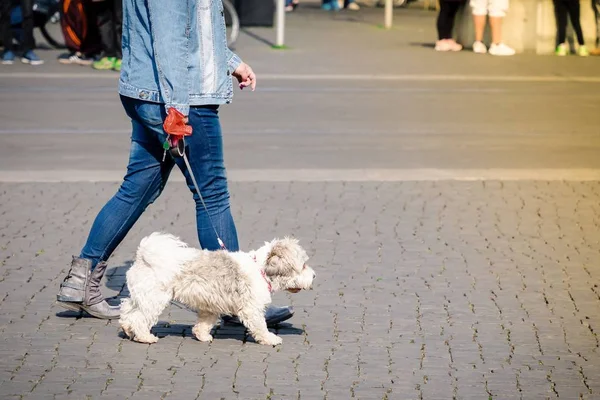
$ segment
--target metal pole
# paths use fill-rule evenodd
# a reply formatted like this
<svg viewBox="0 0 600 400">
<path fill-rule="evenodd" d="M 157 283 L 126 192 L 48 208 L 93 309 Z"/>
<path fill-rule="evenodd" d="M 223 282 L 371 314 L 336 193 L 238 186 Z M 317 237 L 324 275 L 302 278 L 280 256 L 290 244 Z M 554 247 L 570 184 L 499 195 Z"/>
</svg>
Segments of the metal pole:
<svg viewBox="0 0 600 400">
<path fill-rule="evenodd" d="M 390 29 L 392 27 L 393 7 L 393 0 L 385 0 L 385 20 L 384 25 L 386 29 Z"/>
<path fill-rule="evenodd" d="M 285 17 L 285 0 L 277 0 L 276 5 L 276 42 L 275 47 L 282 48 L 284 45 Z"/>
</svg>

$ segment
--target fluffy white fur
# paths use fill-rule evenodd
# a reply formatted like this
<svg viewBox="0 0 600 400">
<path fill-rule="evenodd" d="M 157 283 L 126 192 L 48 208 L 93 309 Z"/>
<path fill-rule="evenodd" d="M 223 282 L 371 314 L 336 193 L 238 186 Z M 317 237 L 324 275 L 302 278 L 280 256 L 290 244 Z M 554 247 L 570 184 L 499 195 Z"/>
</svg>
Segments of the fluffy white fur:
<svg viewBox="0 0 600 400">
<path fill-rule="evenodd" d="M 277 239 L 267 243 L 258 250 L 250 252 L 209 251 L 192 248 L 173 235 L 156 232 L 142 239 L 137 251 L 135 262 L 126 275 L 131 298 L 122 300 L 120 326 L 131 339 L 144 343 L 154 343 L 159 339 L 149 331 L 157 322 L 159 316 L 172 299 L 181 302 L 198 313 L 198 321 L 191 331 L 199 341 L 212 341 L 211 330 L 221 314 L 236 315 L 259 344 L 276 345 L 282 342 L 281 338 L 268 331 L 264 317 L 265 308 L 271 301 L 270 283 L 273 291 L 282 290 L 294 291 L 311 288 L 315 273 L 306 263 L 308 256 L 297 240 L 291 238 Z"/>
</svg>

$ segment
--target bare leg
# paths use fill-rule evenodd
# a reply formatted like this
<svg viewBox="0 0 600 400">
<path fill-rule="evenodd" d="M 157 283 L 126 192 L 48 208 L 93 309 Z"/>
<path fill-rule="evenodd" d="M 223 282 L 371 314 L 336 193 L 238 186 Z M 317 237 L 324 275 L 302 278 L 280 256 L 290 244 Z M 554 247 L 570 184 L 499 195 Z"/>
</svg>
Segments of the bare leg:
<svg viewBox="0 0 600 400">
<path fill-rule="evenodd" d="M 213 327 L 216 323 L 218 318 L 217 314 L 210 313 L 202 311 L 198 311 L 198 321 L 196 325 L 192 328 L 192 332 L 197 339 L 202 342 L 210 342 L 213 340 L 213 336 L 210 333 Z"/>
<path fill-rule="evenodd" d="M 475 34 L 475 41 L 483 41 L 483 39 L 486 23 L 486 15 L 473 15 L 474 20 Z"/>
<path fill-rule="evenodd" d="M 490 23 L 492 39 L 492 43 L 494 44 L 498 44 L 502 43 L 502 18 L 500 17 L 490 17 Z"/>
<path fill-rule="evenodd" d="M 274 346 L 282 343 L 282 339 L 276 335 L 268 331 L 263 311 L 256 309 L 250 310 L 242 310 L 238 316 L 243 324 L 248 329 L 255 340 L 261 344 Z"/>
</svg>

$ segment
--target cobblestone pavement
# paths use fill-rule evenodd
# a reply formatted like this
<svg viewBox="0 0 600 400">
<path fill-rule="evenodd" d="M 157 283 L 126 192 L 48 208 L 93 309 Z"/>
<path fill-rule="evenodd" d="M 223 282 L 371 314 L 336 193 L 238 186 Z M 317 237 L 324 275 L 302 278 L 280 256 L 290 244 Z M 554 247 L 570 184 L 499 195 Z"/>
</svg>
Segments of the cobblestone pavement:
<svg viewBox="0 0 600 400">
<path fill-rule="evenodd" d="M 493 171 L 488 176 L 546 177 L 567 176 L 582 180 L 578 170 L 598 171 L 598 58 L 515 56 L 506 59 L 469 53 L 441 54 L 432 50 L 435 34 L 435 13 L 398 8 L 393 31 L 374 28 L 383 21 L 383 9 L 364 9 L 359 13 L 326 13 L 304 4 L 288 17 L 286 41 L 291 50 L 274 52 L 267 44 L 275 37 L 272 29 L 250 28 L 241 34 L 237 50 L 259 75 L 259 91 L 236 94 L 235 102 L 221 111 L 229 172 L 260 182 L 231 182 L 232 205 L 243 249 L 255 248 L 276 236 L 295 234 L 307 250 L 317 274 L 314 291 L 274 295 L 275 305 L 293 304 L 297 315 L 276 329 L 284 344 L 276 348 L 257 345 L 240 327 L 217 327 L 211 344 L 200 343 L 190 334 L 195 315 L 172 304 L 153 330 L 162 340 L 149 346 L 125 340 L 117 325 L 64 310 L 55 304 L 56 293 L 72 256 L 80 250 L 96 214 L 117 188 L 117 183 L 34 183 L 46 174 L 66 180 L 82 175 L 120 177 L 125 167 L 130 126 L 116 97 L 116 75 L 58 63 L 54 51 L 40 51 L 47 64 L 37 70 L 17 63 L 0 69 L 0 251 L 0 399 L 365 399 L 600 399 L 600 181 L 456 181 L 341 182 L 357 171 L 395 170 L 409 176 L 415 170 L 432 169 L 451 180 L 450 171 Z M 114 300 L 127 295 L 124 278 L 140 239 L 155 230 L 167 230 L 197 244 L 192 197 L 182 181 L 171 181 L 162 197 L 150 207 L 111 259 L 103 292 Z M 270 177 L 301 171 L 313 182 L 267 182 Z M 5 183 L 17 174 L 27 183 Z"/>
<path fill-rule="evenodd" d="M 0 189 L 1 238 L 0 315 L 0 392 L 2 399 L 60 399 L 64 398 L 151 399 L 491 399 L 600 398 L 600 273 L 599 268 L 600 184 L 596 182 L 437 182 L 359 183 L 235 183 L 231 185 L 233 209 L 245 250 L 279 235 L 295 234 L 307 249 L 318 275 L 314 291 L 275 295 L 275 304 L 292 303 L 297 315 L 277 331 L 285 341 L 277 348 L 257 345 L 240 327 L 218 327 L 212 344 L 199 343 L 190 333 L 195 315 L 173 305 L 166 310 L 154 330 L 162 339 L 151 346 L 124 340 L 116 323 L 97 320 L 63 310 L 53 301 L 71 255 L 82 246 L 94 215 L 117 188 L 117 184 L 1 184 Z M 104 294 L 112 297 L 124 292 L 124 275 L 140 238 L 154 230 L 166 229 L 196 244 L 192 199 L 183 183 L 171 182 L 160 199 L 150 207 L 111 260 Z"/>
</svg>

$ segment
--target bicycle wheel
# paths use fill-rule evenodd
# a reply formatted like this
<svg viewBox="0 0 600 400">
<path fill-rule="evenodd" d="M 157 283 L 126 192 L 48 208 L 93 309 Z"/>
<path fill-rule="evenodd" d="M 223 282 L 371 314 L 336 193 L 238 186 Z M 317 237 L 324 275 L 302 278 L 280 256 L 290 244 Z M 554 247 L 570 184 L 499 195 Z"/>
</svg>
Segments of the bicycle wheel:
<svg viewBox="0 0 600 400">
<path fill-rule="evenodd" d="M 229 48 L 233 49 L 239 35 L 240 28 L 240 24 L 238 15 L 236 10 L 233 4 L 228 0 L 222 0 L 224 11 L 225 22 L 226 26 L 227 42 Z"/>
<path fill-rule="evenodd" d="M 46 42 L 51 47 L 57 49 L 61 49 L 65 48 L 64 38 L 60 26 L 59 2 L 56 0 L 37 0 L 34 4 L 33 15 L 34 23 L 34 27 L 38 28 Z"/>
<path fill-rule="evenodd" d="M 50 21 L 45 24 L 39 27 L 41 33 L 44 38 L 48 44 L 52 47 L 56 49 L 62 49 L 66 48 L 64 43 L 64 39 L 58 39 L 58 37 L 62 37 L 62 31 L 59 30 L 54 36 L 48 31 L 47 26 L 52 23 Z M 57 29 L 50 28 L 54 31 Z"/>
</svg>

